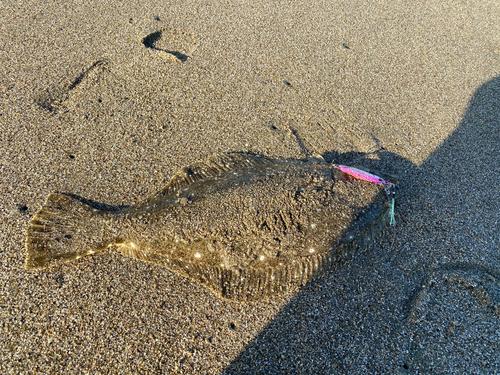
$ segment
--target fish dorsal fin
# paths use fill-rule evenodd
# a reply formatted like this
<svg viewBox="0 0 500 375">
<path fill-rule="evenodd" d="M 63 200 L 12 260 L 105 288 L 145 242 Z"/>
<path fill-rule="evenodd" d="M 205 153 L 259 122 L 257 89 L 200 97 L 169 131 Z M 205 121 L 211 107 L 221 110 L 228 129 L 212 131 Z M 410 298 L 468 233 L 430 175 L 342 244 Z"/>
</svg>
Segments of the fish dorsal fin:
<svg viewBox="0 0 500 375">
<path fill-rule="evenodd" d="M 272 160 L 264 156 L 256 154 L 243 152 L 233 152 L 214 156 L 205 161 L 196 163 L 187 167 L 180 169 L 172 178 L 162 190 L 149 199 L 154 198 L 163 197 L 171 194 L 175 194 L 180 190 L 194 182 L 211 179 L 226 172 L 245 167 L 261 166 L 272 162 Z"/>
</svg>

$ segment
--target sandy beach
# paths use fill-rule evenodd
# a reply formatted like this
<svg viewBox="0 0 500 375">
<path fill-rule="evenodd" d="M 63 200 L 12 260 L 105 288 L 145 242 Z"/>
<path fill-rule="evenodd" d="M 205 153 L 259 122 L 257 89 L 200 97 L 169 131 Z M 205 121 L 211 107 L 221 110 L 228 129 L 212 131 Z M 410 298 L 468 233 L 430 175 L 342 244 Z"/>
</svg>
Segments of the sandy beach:
<svg viewBox="0 0 500 375">
<path fill-rule="evenodd" d="M 51 0 L 44 3 L 4 1 L 0 5 L 0 370 L 4 374 L 358 374 L 500 374 L 500 2 L 493 0 L 407 2 L 327 1 L 70 1 Z M 299 159 L 319 154 L 328 162 L 361 166 L 394 175 L 399 179 L 400 196 L 396 204 L 396 226 L 388 226 L 370 249 L 358 253 L 352 261 L 283 296 L 245 304 L 220 298 L 199 284 L 159 266 L 125 257 L 112 249 L 43 271 L 24 269 L 26 226 L 52 192 L 65 192 L 110 206 L 133 205 L 162 189 L 179 168 L 229 150 L 252 152 L 272 157 Z"/>
</svg>

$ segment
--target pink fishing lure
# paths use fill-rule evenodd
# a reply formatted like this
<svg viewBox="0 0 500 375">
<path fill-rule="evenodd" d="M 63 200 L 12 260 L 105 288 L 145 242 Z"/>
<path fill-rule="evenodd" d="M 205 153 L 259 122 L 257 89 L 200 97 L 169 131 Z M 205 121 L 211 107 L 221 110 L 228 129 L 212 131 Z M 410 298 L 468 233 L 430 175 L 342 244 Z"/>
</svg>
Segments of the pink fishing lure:
<svg viewBox="0 0 500 375">
<path fill-rule="evenodd" d="M 389 215 L 390 219 L 390 225 L 395 225 L 394 209 L 395 205 L 394 193 L 393 189 L 395 185 L 389 181 L 387 181 L 380 177 L 371 173 L 352 167 L 340 165 L 333 164 L 336 168 L 345 173 L 356 178 L 378 184 L 381 184 L 385 185 L 386 192 L 390 203 Z"/>
<path fill-rule="evenodd" d="M 374 183 L 389 186 L 393 185 L 391 182 L 387 181 L 382 178 L 378 176 L 362 170 L 352 167 L 341 165 L 334 165 L 335 167 L 343 172 L 356 178 Z"/>
</svg>

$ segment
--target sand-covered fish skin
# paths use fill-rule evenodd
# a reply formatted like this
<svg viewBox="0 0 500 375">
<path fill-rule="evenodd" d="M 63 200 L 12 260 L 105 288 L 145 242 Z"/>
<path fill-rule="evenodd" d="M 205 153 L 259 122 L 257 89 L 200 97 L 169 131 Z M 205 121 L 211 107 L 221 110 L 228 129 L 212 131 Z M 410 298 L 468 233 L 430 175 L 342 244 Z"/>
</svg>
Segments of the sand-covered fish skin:
<svg viewBox="0 0 500 375">
<path fill-rule="evenodd" d="M 69 196 L 58 194 L 50 194 L 45 205 L 29 224 L 27 236 L 27 268 L 41 268 L 63 261 L 67 261 L 114 246 L 125 255 L 158 264 L 204 284 L 219 295 L 240 300 L 257 299 L 279 293 L 292 285 L 303 284 L 322 271 L 349 259 L 356 248 L 368 246 L 387 220 L 388 204 L 383 186 L 359 180 L 346 179 L 331 165 L 320 159 L 274 159 L 247 153 L 231 153 L 180 170 L 162 191 L 139 204 L 117 211 L 105 211 L 97 210 Z"/>
</svg>

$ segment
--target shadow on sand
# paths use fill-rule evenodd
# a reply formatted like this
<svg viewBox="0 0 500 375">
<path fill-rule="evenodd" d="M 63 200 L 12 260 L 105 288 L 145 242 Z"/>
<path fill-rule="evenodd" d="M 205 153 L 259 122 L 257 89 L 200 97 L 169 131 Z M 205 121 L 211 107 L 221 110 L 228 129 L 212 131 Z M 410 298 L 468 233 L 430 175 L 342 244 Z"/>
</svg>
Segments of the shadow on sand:
<svg viewBox="0 0 500 375">
<path fill-rule="evenodd" d="M 372 249 L 358 255 L 349 265 L 308 283 L 240 354 L 222 374 L 287 374 L 308 373 L 321 374 L 344 373 L 408 373 L 418 369 L 434 372 L 452 368 L 462 349 L 468 353 L 468 364 L 482 363 L 482 371 L 498 369 L 498 359 L 488 362 L 488 355 L 495 355 L 495 349 L 481 348 L 482 353 L 475 353 L 474 347 L 460 347 L 444 353 L 443 368 L 421 364 L 426 358 L 412 354 L 410 341 L 415 327 L 408 323 L 408 304 L 423 279 L 437 266 L 453 262 L 461 262 L 498 271 L 500 241 L 500 79 L 497 77 L 477 89 L 457 130 L 418 168 L 396 155 L 383 151 L 379 152 L 379 160 L 366 159 L 361 155 L 324 155 L 325 159 L 347 164 L 351 162 L 398 176 L 401 182 L 402 195 L 397 205 L 396 214 L 397 226 L 386 230 Z M 473 337 L 470 345 L 480 345 L 481 337 Z M 448 343 L 437 344 L 437 351 Z M 471 326 L 479 323 L 469 320 Z"/>
</svg>

